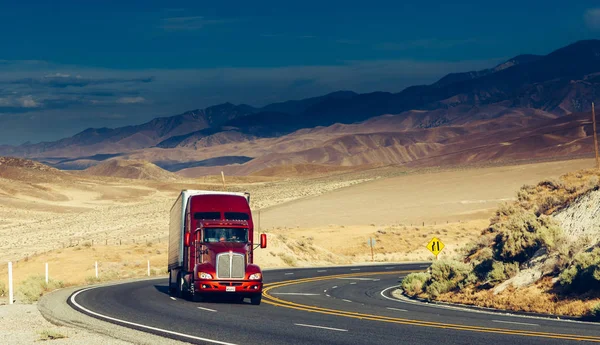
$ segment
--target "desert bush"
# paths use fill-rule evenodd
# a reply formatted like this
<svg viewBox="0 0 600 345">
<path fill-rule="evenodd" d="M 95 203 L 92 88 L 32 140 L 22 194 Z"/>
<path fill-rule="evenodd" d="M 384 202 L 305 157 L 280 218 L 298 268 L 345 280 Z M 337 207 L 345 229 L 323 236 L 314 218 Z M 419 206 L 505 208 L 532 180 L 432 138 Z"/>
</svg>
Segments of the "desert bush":
<svg viewBox="0 0 600 345">
<path fill-rule="evenodd" d="M 515 262 L 522 263 L 530 259 L 537 250 L 543 246 L 547 247 L 551 249 L 564 238 L 562 231 L 550 217 L 544 216 L 537 217 L 533 212 L 522 209 L 517 209 L 509 217 L 504 220 L 490 226 L 490 231 L 497 234 L 495 239 L 495 243 L 493 247 L 495 259 L 504 262 Z"/>
<path fill-rule="evenodd" d="M 564 189 L 564 184 L 563 182 L 556 179 L 549 179 L 541 181 L 537 185 L 551 191 L 557 190 Z"/>
<path fill-rule="evenodd" d="M 5 296 L 7 293 L 7 288 L 4 282 L 0 281 L 0 296 Z"/>
<path fill-rule="evenodd" d="M 505 263 L 497 261 L 493 261 L 491 268 L 486 277 L 487 282 L 493 285 L 504 281 L 515 276 L 519 271 L 519 264 L 515 262 Z"/>
<path fill-rule="evenodd" d="M 44 341 L 67 338 L 67 336 L 55 331 L 51 330 L 43 330 L 39 332 L 39 339 L 40 341 Z"/>
<path fill-rule="evenodd" d="M 296 259 L 292 256 L 288 254 L 284 253 L 279 254 L 279 255 L 284 263 L 289 266 L 291 267 L 295 267 L 297 264 Z"/>
<path fill-rule="evenodd" d="M 589 314 L 592 317 L 598 319 L 600 319 L 600 303 L 599 303 L 595 305 L 590 309 Z"/>
<path fill-rule="evenodd" d="M 559 275 L 559 283 L 569 291 L 580 292 L 584 292 L 600 288 L 600 248 L 595 248 L 594 250 L 577 254 L 570 265 Z"/>
<path fill-rule="evenodd" d="M 50 279 L 47 285 L 44 276 L 31 276 L 24 280 L 21 284 L 17 290 L 18 296 L 19 294 L 21 300 L 27 303 L 32 303 L 38 301 L 39 299 L 44 293 L 52 291 L 56 289 L 64 287 L 64 282 Z"/>
<path fill-rule="evenodd" d="M 434 299 L 438 297 L 439 295 L 453 290 L 460 289 L 469 284 L 475 282 L 476 278 L 472 271 L 472 265 L 457 261 L 446 260 L 444 261 L 435 261 L 430 268 L 430 278 L 425 283 L 425 291 L 429 297 Z"/>
<path fill-rule="evenodd" d="M 89 248 L 92 247 L 92 243 L 90 242 L 84 242 L 83 245 L 85 248 Z"/>
<path fill-rule="evenodd" d="M 431 279 L 434 281 L 456 281 L 465 279 L 471 271 L 471 266 L 462 262 L 456 261 L 444 260 L 440 260 L 434 262 L 431 266 Z"/>
<path fill-rule="evenodd" d="M 408 275 L 402 280 L 401 287 L 409 296 L 412 296 L 420 294 L 424 291 L 426 282 L 430 279 L 430 274 L 422 272 L 412 273 Z"/>
</svg>

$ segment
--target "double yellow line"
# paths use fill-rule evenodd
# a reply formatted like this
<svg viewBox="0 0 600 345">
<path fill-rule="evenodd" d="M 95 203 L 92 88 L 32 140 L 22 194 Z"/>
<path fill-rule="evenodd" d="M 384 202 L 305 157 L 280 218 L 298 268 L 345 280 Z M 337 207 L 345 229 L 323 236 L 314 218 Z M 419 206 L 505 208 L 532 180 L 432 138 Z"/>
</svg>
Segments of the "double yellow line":
<svg viewBox="0 0 600 345">
<path fill-rule="evenodd" d="M 423 321 L 369 314 L 324 308 L 296 303 L 280 299 L 269 294 L 270 290 L 287 286 L 305 283 L 341 278 L 376 275 L 394 275 L 411 273 L 417 271 L 391 271 L 387 272 L 357 273 L 333 275 L 320 277 L 299 279 L 281 282 L 266 284 L 263 293 L 263 302 L 271 305 L 309 312 L 366 320 L 417 326 L 468 331 L 474 332 L 489 333 L 513 335 L 579 341 L 600 342 L 600 336 L 587 336 L 571 334 L 565 334 L 542 332 L 537 332 L 522 330 L 516 330 L 475 326 Z"/>
</svg>

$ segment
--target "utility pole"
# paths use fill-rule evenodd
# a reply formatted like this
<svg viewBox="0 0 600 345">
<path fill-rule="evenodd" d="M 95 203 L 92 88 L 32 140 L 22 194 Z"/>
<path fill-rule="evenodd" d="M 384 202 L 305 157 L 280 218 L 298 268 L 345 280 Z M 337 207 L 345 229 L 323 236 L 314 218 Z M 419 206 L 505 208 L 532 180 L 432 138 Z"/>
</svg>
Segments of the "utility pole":
<svg viewBox="0 0 600 345">
<path fill-rule="evenodd" d="M 594 146 L 595 152 L 596 164 L 596 168 L 600 170 L 600 162 L 598 148 L 598 141 L 597 136 L 596 121 L 594 104 L 592 101 L 592 110 L 593 130 Z"/>
</svg>

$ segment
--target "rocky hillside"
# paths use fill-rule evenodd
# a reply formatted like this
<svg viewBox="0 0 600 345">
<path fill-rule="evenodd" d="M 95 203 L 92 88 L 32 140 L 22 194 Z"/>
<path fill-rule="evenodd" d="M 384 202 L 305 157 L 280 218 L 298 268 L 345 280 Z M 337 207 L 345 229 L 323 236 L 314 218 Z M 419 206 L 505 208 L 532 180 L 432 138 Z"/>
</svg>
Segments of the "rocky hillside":
<svg viewBox="0 0 600 345">
<path fill-rule="evenodd" d="M 588 170 L 567 174 L 556 180 L 545 180 L 534 186 L 524 186 L 518 193 L 517 201 L 502 205 L 491 220 L 489 227 L 482 231 L 480 239 L 465 248 L 465 258 L 458 261 L 448 260 L 435 262 L 429 272 L 410 275 L 401 283 L 405 294 L 429 299 L 472 304 L 488 307 L 564 315 L 600 317 L 600 209 L 600 171 Z"/>
</svg>

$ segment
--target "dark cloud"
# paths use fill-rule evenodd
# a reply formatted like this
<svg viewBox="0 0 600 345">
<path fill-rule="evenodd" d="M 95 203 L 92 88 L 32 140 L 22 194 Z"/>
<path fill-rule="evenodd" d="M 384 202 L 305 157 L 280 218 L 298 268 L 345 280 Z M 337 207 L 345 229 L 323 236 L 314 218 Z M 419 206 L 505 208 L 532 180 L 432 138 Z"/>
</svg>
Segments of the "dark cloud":
<svg viewBox="0 0 600 345">
<path fill-rule="evenodd" d="M 99 79 L 85 78 L 79 75 L 73 76 L 69 74 L 56 73 L 37 78 L 25 78 L 8 82 L 11 84 L 18 85 L 26 85 L 32 87 L 51 87 L 56 88 L 79 87 L 84 87 L 92 85 L 100 85 L 126 83 L 149 83 L 154 81 L 154 77 L 145 77 L 130 79 L 120 79 L 116 78 L 112 79 Z"/>
</svg>

